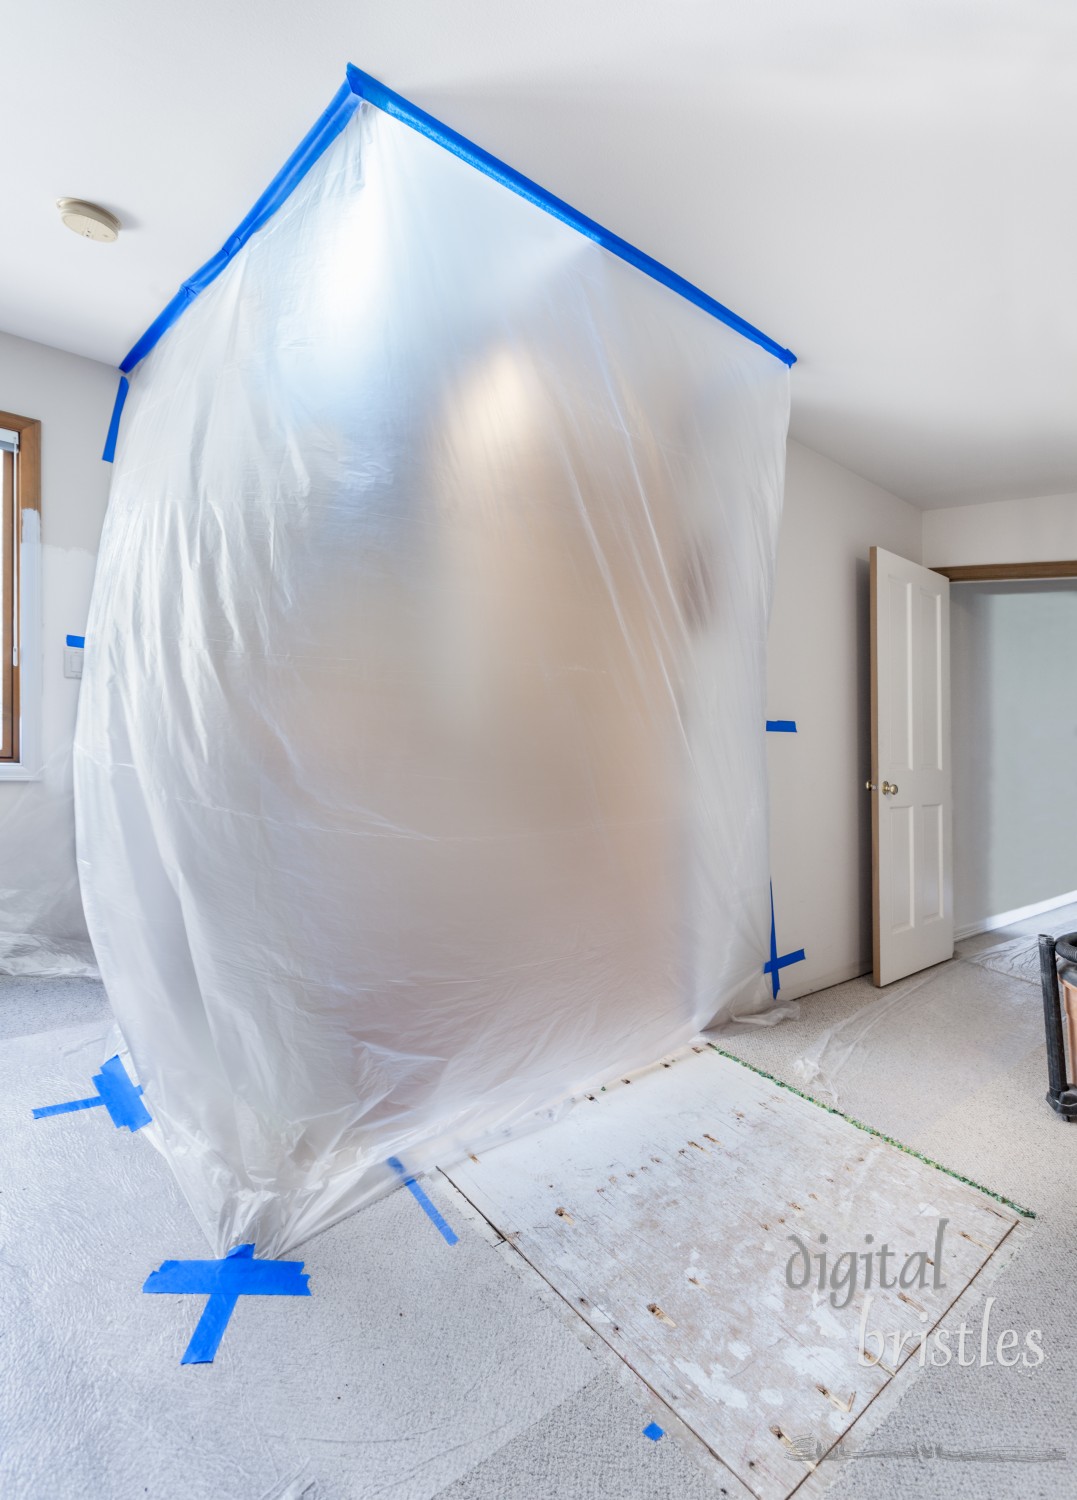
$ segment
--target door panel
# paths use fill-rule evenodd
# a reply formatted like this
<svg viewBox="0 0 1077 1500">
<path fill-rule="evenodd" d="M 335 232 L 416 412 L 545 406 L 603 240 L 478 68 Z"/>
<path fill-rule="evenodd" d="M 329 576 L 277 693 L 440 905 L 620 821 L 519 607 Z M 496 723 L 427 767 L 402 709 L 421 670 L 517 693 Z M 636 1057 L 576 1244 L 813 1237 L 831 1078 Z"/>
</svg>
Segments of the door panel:
<svg viewBox="0 0 1077 1500">
<path fill-rule="evenodd" d="M 949 672 L 949 580 L 880 548 L 871 548 L 872 771 L 871 776 L 873 851 L 873 966 L 875 983 L 881 986 L 953 956 L 953 932 Z"/>
</svg>

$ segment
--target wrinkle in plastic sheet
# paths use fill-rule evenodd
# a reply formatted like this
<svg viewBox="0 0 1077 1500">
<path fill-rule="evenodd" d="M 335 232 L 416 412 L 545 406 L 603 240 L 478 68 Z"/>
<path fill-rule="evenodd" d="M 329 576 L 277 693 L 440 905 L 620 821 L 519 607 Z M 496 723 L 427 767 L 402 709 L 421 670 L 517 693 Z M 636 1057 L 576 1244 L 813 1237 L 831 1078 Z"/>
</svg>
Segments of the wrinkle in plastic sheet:
<svg viewBox="0 0 1077 1500">
<path fill-rule="evenodd" d="M 98 567 L 76 750 L 77 819 L 83 896 L 101 970 L 171 1166 L 217 1253 L 253 1239 L 261 1256 L 281 1254 L 395 1184 L 389 1156 L 417 1174 L 554 1116 L 571 1096 L 678 1047 L 715 1020 L 769 1014 L 764 648 L 784 473 L 789 371 L 770 354 L 366 102 L 304 180 L 143 361 L 131 382 Z"/>
<path fill-rule="evenodd" d="M 1022 960 L 1032 939 L 1020 939 L 938 966 L 895 983 L 833 1027 L 822 1033 L 795 1063 L 794 1071 L 803 1088 L 855 1114 L 860 1102 L 875 1097 L 880 1066 L 904 1080 L 900 1094 L 891 1099 L 884 1128 L 911 1138 L 970 1095 L 985 1087 L 1043 1043 L 1043 1020 L 1037 977 Z M 937 1069 L 922 1066 L 926 1048 L 946 1059 L 947 1091 L 939 1090 Z"/>
<path fill-rule="evenodd" d="M 45 760 L 34 780 L 5 784 L 0 817 L 0 974 L 19 976 L 97 976 L 98 971 L 84 918 L 75 855 L 71 746 L 63 746 Z"/>
</svg>

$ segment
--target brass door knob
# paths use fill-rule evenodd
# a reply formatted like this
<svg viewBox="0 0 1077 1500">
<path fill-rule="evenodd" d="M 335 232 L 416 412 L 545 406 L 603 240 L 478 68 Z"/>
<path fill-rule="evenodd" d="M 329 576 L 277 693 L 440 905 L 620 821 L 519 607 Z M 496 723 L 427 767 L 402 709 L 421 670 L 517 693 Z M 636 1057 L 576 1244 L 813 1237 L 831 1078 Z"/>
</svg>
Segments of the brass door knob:
<svg viewBox="0 0 1077 1500">
<path fill-rule="evenodd" d="M 884 780 L 882 787 L 882 791 L 883 795 L 895 795 L 898 793 L 899 789 L 898 785 Z"/>
<path fill-rule="evenodd" d="M 865 784 L 866 789 L 870 792 L 876 790 L 876 784 L 869 779 Z"/>
</svg>

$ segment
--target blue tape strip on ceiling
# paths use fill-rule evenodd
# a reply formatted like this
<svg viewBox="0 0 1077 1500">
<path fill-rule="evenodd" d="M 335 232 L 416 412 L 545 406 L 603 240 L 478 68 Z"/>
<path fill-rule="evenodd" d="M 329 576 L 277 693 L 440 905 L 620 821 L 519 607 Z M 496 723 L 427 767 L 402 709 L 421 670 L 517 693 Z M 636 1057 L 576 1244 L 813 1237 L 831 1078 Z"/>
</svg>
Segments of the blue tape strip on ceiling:
<svg viewBox="0 0 1077 1500">
<path fill-rule="evenodd" d="M 795 355 L 690 282 L 608 230 L 366 74 L 348 64 L 347 81 L 355 93 L 388 114 L 402 121 L 514 192 L 574 228 L 614 254 L 682 296 L 790 366 L 797 360 Z"/>
<path fill-rule="evenodd" d="M 156 344 L 167 329 L 175 323 L 192 301 L 216 279 L 257 230 L 261 228 L 283 204 L 347 123 L 359 102 L 349 85 L 345 83 L 224 245 L 188 279 L 123 359 L 119 368 L 124 373 L 130 372 Z"/>
<path fill-rule="evenodd" d="M 218 276 L 257 230 L 279 209 L 346 124 L 362 99 L 411 127 L 439 145 L 704 310 L 791 367 L 797 356 L 690 282 L 608 230 L 349 63 L 345 83 L 224 245 L 180 287 L 175 295 L 127 353 L 119 367 L 124 377 L 133 370 L 190 305 Z M 123 377 L 117 395 L 103 455 L 104 461 L 113 461 L 128 381 Z"/>
</svg>

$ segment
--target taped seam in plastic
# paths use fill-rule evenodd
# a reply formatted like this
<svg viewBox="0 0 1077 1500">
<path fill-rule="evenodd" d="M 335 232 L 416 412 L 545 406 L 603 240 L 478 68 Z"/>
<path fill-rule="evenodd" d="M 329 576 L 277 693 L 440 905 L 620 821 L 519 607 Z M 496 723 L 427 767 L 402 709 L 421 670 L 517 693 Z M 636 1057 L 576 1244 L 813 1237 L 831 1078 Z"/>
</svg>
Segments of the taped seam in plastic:
<svg viewBox="0 0 1077 1500">
<path fill-rule="evenodd" d="M 763 967 L 763 973 L 771 976 L 773 998 L 777 999 L 780 989 L 779 970 L 806 959 L 805 950 L 801 949 L 779 957 L 777 945 L 773 890 L 773 886 L 771 882 L 770 891 L 771 922 L 770 935 L 770 957 Z"/>
<path fill-rule="evenodd" d="M 193 299 L 213 282 L 257 230 L 261 228 L 283 204 L 326 149 L 344 128 L 358 104 L 358 95 L 345 83 L 224 245 L 188 279 L 126 355 L 118 368 L 127 374 L 147 355 L 171 325 L 176 322 Z M 114 451 L 114 431 L 110 428 L 110 437 Z M 113 423 L 118 427 L 118 413 L 114 412 Z M 106 446 L 106 458 L 113 458 Z"/>
<path fill-rule="evenodd" d="M 796 355 L 690 282 L 573 207 L 351 64 L 347 68 L 348 84 L 354 93 L 379 109 L 406 124 L 526 200 L 555 217 L 705 311 L 791 367 L 796 361 Z"/>
</svg>

